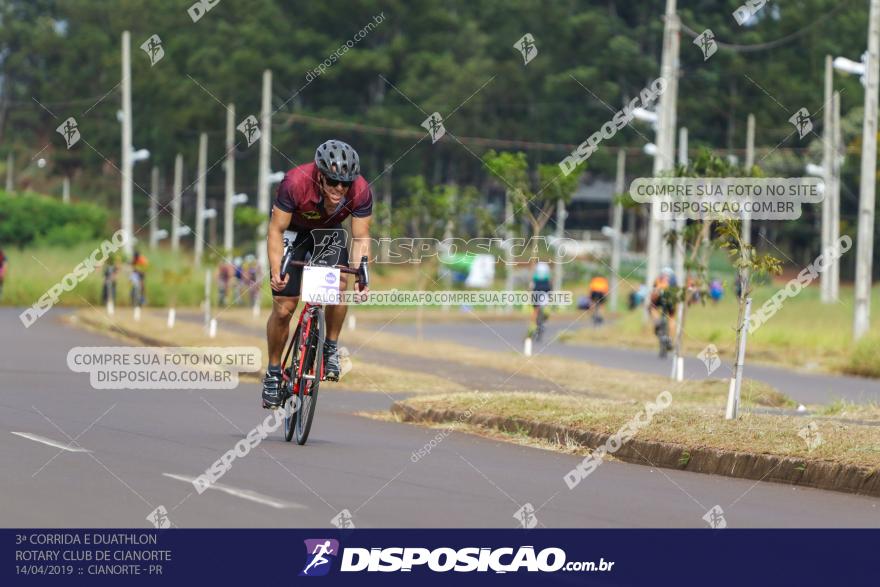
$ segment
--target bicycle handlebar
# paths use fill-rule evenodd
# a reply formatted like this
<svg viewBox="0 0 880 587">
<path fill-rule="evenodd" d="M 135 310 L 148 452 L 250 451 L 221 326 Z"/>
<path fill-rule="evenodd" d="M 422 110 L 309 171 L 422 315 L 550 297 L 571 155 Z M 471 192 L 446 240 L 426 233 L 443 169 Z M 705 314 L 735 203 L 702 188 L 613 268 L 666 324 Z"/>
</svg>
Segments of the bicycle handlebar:
<svg viewBox="0 0 880 587">
<path fill-rule="evenodd" d="M 360 265 L 356 270 L 342 265 L 336 266 L 341 272 L 354 275 L 361 291 L 368 286 L 369 282 L 368 265 L 368 258 L 366 255 L 361 257 Z M 280 278 L 283 279 L 291 266 L 305 267 L 312 265 L 308 262 L 304 261 L 298 261 L 293 259 L 293 247 L 285 238 L 285 253 L 281 263 Z"/>
</svg>

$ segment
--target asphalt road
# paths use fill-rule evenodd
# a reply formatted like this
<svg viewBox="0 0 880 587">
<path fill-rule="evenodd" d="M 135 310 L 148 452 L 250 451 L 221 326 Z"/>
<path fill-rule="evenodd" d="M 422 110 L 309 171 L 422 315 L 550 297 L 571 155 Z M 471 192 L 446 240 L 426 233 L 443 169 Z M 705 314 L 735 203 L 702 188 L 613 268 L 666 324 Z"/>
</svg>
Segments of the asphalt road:
<svg viewBox="0 0 880 587">
<path fill-rule="evenodd" d="M 768 383 L 800 403 L 811 404 L 828 403 L 839 398 L 858 403 L 880 402 L 880 380 L 848 376 L 805 372 L 747 362 L 744 371 L 745 377 Z M 671 360 L 659 360 L 656 352 L 638 349 L 624 349 L 595 345 L 566 344 L 554 340 L 560 332 L 571 331 L 590 326 L 589 317 L 585 316 L 579 320 L 554 318 L 548 320 L 545 338 L 532 349 L 535 354 L 544 354 L 579 359 L 608 367 L 669 376 L 671 369 Z M 455 319 L 445 322 L 426 322 L 423 326 L 423 336 L 428 339 L 449 340 L 486 350 L 522 352 L 527 325 L 525 319 L 483 321 L 474 315 L 452 314 Z M 686 379 L 702 379 L 708 376 L 706 365 L 695 356 L 685 357 L 684 372 Z M 416 325 L 410 321 L 396 321 L 384 327 L 384 331 L 416 336 Z M 722 362 L 721 366 L 710 375 L 714 378 L 730 378 L 733 374 L 732 362 Z M 613 328 L 612 324 L 603 328 Z"/>
<path fill-rule="evenodd" d="M 70 347 L 118 345 L 117 341 L 59 324 L 56 309 L 25 331 L 12 308 L 0 310 L 0 461 L 0 525 L 7 527 L 152 527 L 145 517 L 161 504 L 177 527 L 328 527 L 341 510 L 348 510 L 356 527 L 517 527 L 516 511 L 530 503 L 540 527 L 707 527 L 703 514 L 720 504 L 729 527 L 877 527 L 880 523 L 879 499 L 607 461 L 572 491 L 562 481 L 579 458 L 467 435 L 361 417 L 356 412 L 386 410 L 394 398 L 382 394 L 348 391 L 328 385 L 323 386 L 315 425 L 306 448 L 283 442 L 277 431 L 246 456 L 237 458 L 218 486 L 199 495 L 189 483 L 265 418 L 254 382 L 229 391 L 115 391 L 91 389 L 87 374 L 71 373 L 65 362 Z M 431 453 L 414 462 L 413 453 L 441 434 Z"/>
</svg>

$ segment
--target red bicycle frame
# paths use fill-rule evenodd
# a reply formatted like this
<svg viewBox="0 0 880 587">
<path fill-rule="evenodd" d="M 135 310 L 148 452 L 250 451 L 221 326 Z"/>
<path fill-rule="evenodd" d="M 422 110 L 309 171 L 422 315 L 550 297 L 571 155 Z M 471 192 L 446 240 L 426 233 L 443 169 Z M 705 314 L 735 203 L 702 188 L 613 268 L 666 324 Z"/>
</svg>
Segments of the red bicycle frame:
<svg viewBox="0 0 880 587">
<path fill-rule="evenodd" d="M 305 329 L 299 339 L 303 341 L 300 346 L 298 355 L 300 359 L 294 379 L 292 390 L 292 394 L 295 395 L 299 392 L 299 384 L 302 376 L 305 361 L 301 359 L 305 356 L 306 349 L 305 347 L 311 327 L 312 321 L 312 315 L 310 310 L 315 304 L 306 303 L 301 312 L 298 320 L 297 331 L 301 331 Z M 290 345 L 282 361 L 282 373 L 285 381 L 289 381 L 286 365 L 294 345 Z M 321 370 L 322 379 L 324 366 L 322 361 Z M 308 313 L 309 319 L 304 319 Z"/>
</svg>

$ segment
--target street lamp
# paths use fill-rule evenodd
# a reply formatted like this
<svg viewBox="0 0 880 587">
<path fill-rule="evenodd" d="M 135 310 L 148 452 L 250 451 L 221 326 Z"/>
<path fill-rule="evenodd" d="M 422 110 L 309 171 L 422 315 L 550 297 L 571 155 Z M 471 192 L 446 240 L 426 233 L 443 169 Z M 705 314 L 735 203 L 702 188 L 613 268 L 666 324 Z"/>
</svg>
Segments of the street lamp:
<svg viewBox="0 0 880 587">
<path fill-rule="evenodd" d="M 247 194 L 243 193 L 240 193 L 233 195 L 231 201 L 233 206 L 240 205 L 247 203 L 248 199 Z"/>
<path fill-rule="evenodd" d="M 654 143 L 646 143 L 643 148 L 644 153 L 655 158 L 658 150 L 657 147 Z"/>
<path fill-rule="evenodd" d="M 138 162 L 143 161 L 149 159 L 150 155 L 150 151 L 147 149 L 141 149 L 137 150 L 132 150 L 132 162 Z"/>
<path fill-rule="evenodd" d="M 805 172 L 809 175 L 820 177 L 824 177 L 824 170 L 823 166 L 818 165 L 811 163 L 807 163 L 805 167 Z"/>
<path fill-rule="evenodd" d="M 646 122 L 655 123 L 659 122 L 659 115 L 654 112 L 641 107 L 638 107 L 632 110 L 632 114 L 635 119 Z"/>
<path fill-rule="evenodd" d="M 860 62 L 856 62 L 844 57 L 836 57 L 832 63 L 833 68 L 841 72 L 854 75 L 859 75 L 863 87 L 866 83 L 865 75 L 867 70 L 866 64 L 867 56 L 867 52 L 863 53 L 863 54 Z"/>
<path fill-rule="evenodd" d="M 286 173 L 282 171 L 277 171 L 279 172 L 274 172 L 268 175 L 269 184 L 278 183 L 282 181 L 285 177 Z"/>
<path fill-rule="evenodd" d="M 166 229 L 160 229 L 155 232 L 155 240 L 158 241 L 166 238 L 170 235 Z"/>
</svg>

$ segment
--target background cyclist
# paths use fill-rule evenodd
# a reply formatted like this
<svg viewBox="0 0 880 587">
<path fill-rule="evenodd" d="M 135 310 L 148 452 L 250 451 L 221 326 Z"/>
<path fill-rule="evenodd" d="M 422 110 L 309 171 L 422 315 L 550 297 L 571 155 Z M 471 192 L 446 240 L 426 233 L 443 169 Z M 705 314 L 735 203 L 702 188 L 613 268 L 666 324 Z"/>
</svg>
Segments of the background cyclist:
<svg viewBox="0 0 880 587">
<path fill-rule="evenodd" d="M 671 341 L 675 336 L 675 315 L 676 303 L 674 299 L 672 289 L 678 285 L 673 271 L 670 267 L 664 267 L 659 275 L 654 281 L 650 299 L 649 312 L 655 326 L 655 334 L 659 335 L 663 316 L 667 318 L 667 329 L 668 335 L 667 346 L 671 351 Z"/>
<path fill-rule="evenodd" d="M 347 234 L 340 223 L 350 216 L 353 236 L 352 256 L 358 264 L 362 256 L 370 256 L 369 230 L 372 211 L 372 195 L 368 182 L 361 176 L 358 153 L 349 145 L 339 140 L 328 140 L 317 148 L 314 161 L 289 170 L 279 186 L 270 218 L 267 239 L 268 256 L 273 305 L 267 324 L 267 339 L 269 355 L 269 366 L 263 382 L 263 406 L 271 409 L 280 405 L 282 377 L 280 363 L 284 345 L 289 335 L 290 322 L 299 301 L 303 267 L 291 267 L 283 280 L 280 275 L 285 231 L 294 231 L 294 259 L 302 261 L 311 254 L 326 265 L 349 265 Z M 324 373 L 327 380 L 338 381 L 340 371 L 337 343 L 347 309 L 347 305 L 330 305 L 326 311 L 327 333 L 324 345 Z M 341 290 L 346 289 L 348 282 L 346 274 L 341 274 Z"/>
<path fill-rule="evenodd" d="M 551 274 L 549 264 L 545 262 L 536 263 L 532 277 L 531 287 L 531 291 L 535 292 L 533 299 L 533 321 L 537 325 L 539 312 L 543 312 L 543 308 L 547 303 L 547 298 L 546 293 L 552 291 Z"/>
<path fill-rule="evenodd" d="M 607 278 L 601 275 L 596 275 L 589 281 L 590 298 L 592 303 L 593 319 L 594 323 L 602 323 L 604 320 L 600 312 L 601 306 L 604 302 L 609 292 L 610 286 Z"/>
</svg>

